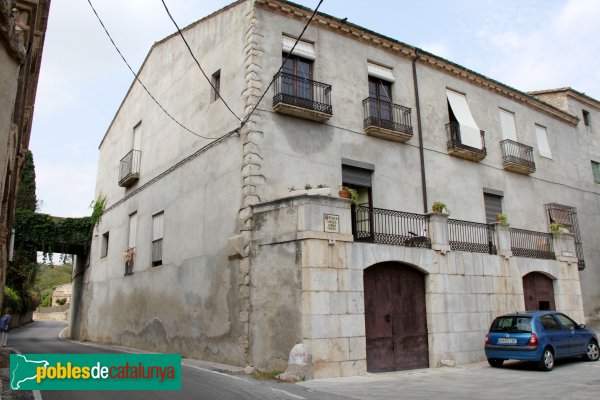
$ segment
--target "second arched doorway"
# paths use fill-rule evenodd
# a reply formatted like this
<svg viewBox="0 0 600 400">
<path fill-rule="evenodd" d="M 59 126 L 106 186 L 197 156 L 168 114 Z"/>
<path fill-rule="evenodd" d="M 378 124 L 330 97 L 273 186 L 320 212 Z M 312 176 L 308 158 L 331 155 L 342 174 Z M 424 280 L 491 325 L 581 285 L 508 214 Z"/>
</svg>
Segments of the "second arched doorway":
<svg viewBox="0 0 600 400">
<path fill-rule="evenodd" d="M 378 372 L 422 368 L 427 368 L 429 364 L 428 343 L 425 297 L 425 284 L 424 275 L 416 269 L 408 265 L 395 262 L 386 262 L 374 265 L 364 270 L 365 321 L 366 331 L 367 371 L 372 372 Z"/>
<path fill-rule="evenodd" d="M 523 288 L 526 311 L 535 310 L 556 310 L 555 303 L 555 299 L 553 285 L 553 280 L 549 277 L 539 272 L 531 272 L 523 277 Z"/>
</svg>

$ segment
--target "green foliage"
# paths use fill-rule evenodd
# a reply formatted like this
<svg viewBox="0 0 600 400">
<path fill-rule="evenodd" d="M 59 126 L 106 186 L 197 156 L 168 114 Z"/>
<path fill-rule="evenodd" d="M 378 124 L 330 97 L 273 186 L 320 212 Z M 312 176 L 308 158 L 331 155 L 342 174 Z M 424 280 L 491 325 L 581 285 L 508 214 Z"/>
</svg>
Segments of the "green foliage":
<svg viewBox="0 0 600 400">
<path fill-rule="evenodd" d="M 554 238 L 555 237 L 559 237 L 563 231 L 564 225 L 563 225 L 559 223 L 551 223 L 550 226 L 550 231 Z"/>
<path fill-rule="evenodd" d="M 61 305 L 65 305 L 67 300 L 66 298 L 59 298 L 56 300 L 56 304 Z"/>
<path fill-rule="evenodd" d="M 356 189 L 347 187 L 345 187 L 348 192 L 350 193 L 351 197 L 351 203 L 356 206 L 359 206 L 361 203 L 360 198 Z"/>
<path fill-rule="evenodd" d="M 19 209 L 24 209 L 34 211 L 37 209 L 36 187 L 35 177 L 36 179 L 35 169 L 32 152 L 28 150 L 24 153 L 24 158 L 20 174 L 15 206 Z"/>
<path fill-rule="evenodd" d="M 12 313 L 19 313 L 21 309 L 22 305 L 21 297 L 18 292 L 11 288 L 11 287 L 7 285 L 4 288 L 3 308 L 9 307 L 12 311 Z"/>
<path fill-rule="evenodd" d="M 273 370 L 271 371 L 257 371 L 252 375 L 255 379 L 263 381 L 268 380 L 275 380 L 277 376 L 283 373 L 285 371 L 279 370 Z"/>
<path fill-rule="evenodd" d="M 501 213 L 496 216 L 496 221 L 501 224 L 499 225 L 505 226 L 509 226 L 507 214 Z"/>
<path fill-rule="evenodd" d="M 43 300 L 44 293 L 49 290 L 51 292 L 54 287 L 71 282 L 72 270 L 72 265 L 67 264 L 54 266 L 47 264 L 40 264 L 38 275 L 34 289 L 38 292 L 42 293 L 42 298 Z"/>
<path fill-rule="evenodd" d="M 50 289 L 51 290 L 47 290 L 42 293 L 42 299 L 40 305 L 42 307 L 50 307 L 52 304 L 52 290 Z"/>
<path fill-rule="evenodd" d="M 92 210 L 92 214 L 90 218 L 92 228 L 96 227 L 100 224 L 105 207 L 107 198 L 100 193 L 97 199 L 93 202 L 91 206 Z"/>
<path fill-rule="evenodd" d="M 450 210 L 447 207 L 445 203 L 439 201 L 435 201 L 432 205 L 432 212 L 437 213 L 442 213 L 444 210 L 445 209 L 448 214 L 450 214 Z"/>
</svg>

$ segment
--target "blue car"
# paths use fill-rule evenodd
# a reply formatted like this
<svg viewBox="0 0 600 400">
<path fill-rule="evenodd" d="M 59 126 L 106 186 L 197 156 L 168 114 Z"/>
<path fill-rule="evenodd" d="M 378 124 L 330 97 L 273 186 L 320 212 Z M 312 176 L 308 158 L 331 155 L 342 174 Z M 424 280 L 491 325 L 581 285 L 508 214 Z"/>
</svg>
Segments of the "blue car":
<svg viewBox="0 0 600 400">
<path fill-rule="evenodd" d="M 486 336 L 485 353 L 489 364 L 493 367 L 501 367 L 504 361 L 509 359 L 536 362 L 541 370 L 548 371 L 552 370 L 555 359 L 580 356 L 589 361 L 597 361 L 600 356 L 597 335 L 583 325 L 578 324 L 563 313 L 552 311 L 528 311 L 499 316 L 493 322 Z"/>
</svg>

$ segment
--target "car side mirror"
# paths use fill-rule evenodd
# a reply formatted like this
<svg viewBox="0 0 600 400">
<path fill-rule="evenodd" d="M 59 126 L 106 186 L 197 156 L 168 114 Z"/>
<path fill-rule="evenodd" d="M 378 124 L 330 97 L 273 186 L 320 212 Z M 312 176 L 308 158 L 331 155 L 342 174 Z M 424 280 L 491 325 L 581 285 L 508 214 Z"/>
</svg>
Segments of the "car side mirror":
<svg viewBox="0 0 600 400">
<path fill-rule="evenodd" d="M 581 329 L 585 329 L 586 328 L 585 324 L 580 324 L 578 328 Z"/>
</svg>

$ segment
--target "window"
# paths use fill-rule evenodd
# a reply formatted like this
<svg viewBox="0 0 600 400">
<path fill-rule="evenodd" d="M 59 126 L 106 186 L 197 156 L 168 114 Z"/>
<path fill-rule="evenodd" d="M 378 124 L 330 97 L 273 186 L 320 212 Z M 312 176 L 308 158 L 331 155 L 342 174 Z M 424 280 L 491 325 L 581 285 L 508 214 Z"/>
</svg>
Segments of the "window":
<svg viewBox="0 0 600 400">
<path fill-rule="evenodd" d="M 545 315 L 540 318 L 540 320 L 544 328 L 544 330 L 560 330 L 560 326 L 552 315 Z"/>
<path fill-rule="evenodd" d="M 141 127 L 142 125 L 140 121 L 134 128 L 133 131 L 133 150 L 141 150 Z"/>
<path fill-rule="evenodd" d="M 129 216 L 129 227 L 127 248 L 124 253 L 125 261 L 125 275 L 129 275 L 133 273 L 134 260 L 135 254 L 135 248 L 137 229 L 137 213 L 134 213 Z"/>
<path fill-rule="evenodd" d="M 160 212 L 152 217 L 152 265 L 157 266 L 162 265 L 163 232 L 164 216 L 164 212 Z"/>
<path fill-rule="evenodd" d="M 589 127 L 591 126 L 590 113 L 586 110 L 582 110 L 583 117 L 583 121 L 585 126 Z"/>
<path fill-rule="evenodd" d="M 556 314 L 556 318 L 558 319 L 562 326 L 566 328 L 567 329 L 576 329 L 579 325 L 576 323 L 568 317 L 562 314 Z"/>
<path fill-rule="evenodd" d="M 286 62 L 286 54 L 283 54 L 282 61 L 285 61 L 283 65 L 282 72 L 287 75 L 282 75 L 281 91 L 285 94 L 305 99 L 312 99 L 312 86 L 310 81 L 312 78 L 312 61 L 295 55 L 290 55 Z"/>
<path fill-rule="evenodd" d="M 502 207 L 501 202 L 503 197 L 501 192 L 497 191 L 488 190 L 484 189 L 484 201 L 486 217 L 486 223 L 490 224 L 496 222 L 496 217 L 502 213 Z"/>
<path fill-rule="evenodd" d="M 517 141 L 516 128 L 514 113 L 500 109 L 499 112 L 503 139 L 508 140 Z"/>
<path fill-rule="evenodd" d="M 370 111 L 370 116 L 382 119 L 383 120 L 390 121 L 393 119 L 392 114 L 392 95 L 391 88 L 392 84 L 389 82 L 373 76 L 369 76 L 368 85 L 369 83 L 369 96 L 373 101 L 369 102 Z"/>
<path fill-rule="evenodd" d="M 483 148 L 481 136 L 481 132 L 472 115 L 465 95 L 447 89 L 447 97 L 448 101 L 450 122 L 458 125 L 460 134 L 460 143 L 467 146 L 479 149 Z"/>
<path fill-rule="evenodd" d="M 211 75 L 211 85 L 212 83 L 211 92 L 211 102 L 217 101 L 219 99 L 220 87 L 220 69 Z"/>
<path fill-rule="evenodd" d="M 102 236 L 101 245 L 100 257 L 106 257 L 108 253 L 109 239 L 109 232 L 105 232 Z"/>
<path fill-rule="evenodd" d="M 600 163 L 593 161 L 591 161 L 593 175 L 594 181 L 595 183 L 600 184 Z"/>
<path fill-rule="evenodd" d="M 551 153 L 547 136 L 547 131 L 545 127 L 536 124 L 535 127 L 538 146 L 539 155 L 547 158 L 552 159 L 552 155 Z"/>
</svg>

